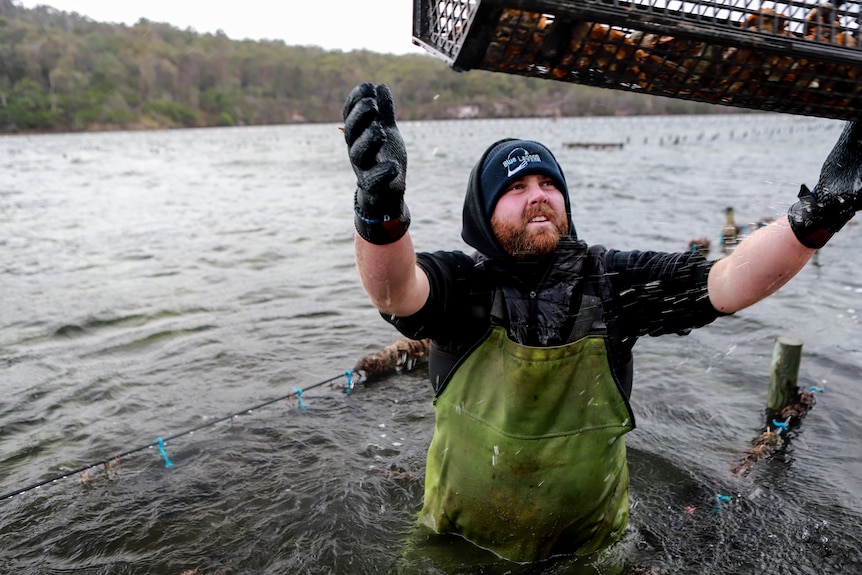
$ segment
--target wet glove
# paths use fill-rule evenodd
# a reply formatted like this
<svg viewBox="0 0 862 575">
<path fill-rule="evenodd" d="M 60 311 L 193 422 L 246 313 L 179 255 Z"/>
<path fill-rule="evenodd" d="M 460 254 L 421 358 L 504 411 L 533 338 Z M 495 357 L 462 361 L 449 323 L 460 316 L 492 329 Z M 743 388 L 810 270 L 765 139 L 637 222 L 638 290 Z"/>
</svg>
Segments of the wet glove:
<svg viewBox="0 0 862 575">
<path fill-rule="evenodd" d="M 356 230 L 366 241 L 380 245 L 395 242 L 405 234 L 410 223 L 410 214 L 403 200 L 407 160 L 405 146 L 395 122 L 394 104 L 391 92 L 385 84 L 374 85 L 366 82 L 358 85 L 349 94 L 343 107 L 344 132 L 349 158 L 357 178 L 357 186 L 354 205 Z"/>
<path fill-rule="evenodd" d="M 799 200 L 789 208 L 788 215 L 791 228 L 801 243 L 809 248 L 820 248 L 853 217 L 856 211 L 862 208 L 862 123 L 848 122 L 834 147 L 823 164 L 818 181 L 813 190 L 809 190 L 803 183 L 798 196 Z"/>
</svg>

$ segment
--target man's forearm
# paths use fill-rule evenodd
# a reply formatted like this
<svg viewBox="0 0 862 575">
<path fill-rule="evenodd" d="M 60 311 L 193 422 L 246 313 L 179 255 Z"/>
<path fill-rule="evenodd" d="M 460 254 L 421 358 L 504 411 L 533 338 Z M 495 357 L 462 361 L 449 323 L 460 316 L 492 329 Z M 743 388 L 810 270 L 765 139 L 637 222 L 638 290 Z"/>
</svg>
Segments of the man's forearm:
<svg viewBox="0 0 862 575">
<path fill-rule="evenodd" d="M 717 262 L 710 271 L 708 285 L 710 301 L 717 310 L 726 313 L 732 313 L 749 306 L 772 294 L 785 284 L 799 271 L 804 267 L 816 250 L 802 245 L 791 230 L 787 217 L 781 217 L 776 222 L 757 230 L 741 242 L 732 254 Z"/>
<path fill-rule="evenodd" d="M 367 242 L 357 233 L 354 240 L 357 264 L 361 281 L 374 306 L 383 313 L 399 316 L 408 316 L 420 310 L 427 300 L 429 293 L 429 285 L 427 277 L 417 265 L 413 242 L 408 233 L 395 242 L 384 245 L 377 245 Z"/>
</svg>

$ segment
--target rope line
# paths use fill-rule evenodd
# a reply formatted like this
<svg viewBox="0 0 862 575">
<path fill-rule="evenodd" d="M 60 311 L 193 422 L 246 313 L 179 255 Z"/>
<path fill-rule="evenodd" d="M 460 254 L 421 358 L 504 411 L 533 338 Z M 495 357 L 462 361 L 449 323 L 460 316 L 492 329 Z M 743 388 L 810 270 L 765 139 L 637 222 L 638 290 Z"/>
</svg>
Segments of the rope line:
<svg viewBox="0 0 862 575">
<path fill-rule="evenodd" d="M 168 467 L 173 465 L 168 458 L 163 445 L 170 441 L 216 425 L 242 415 L 271 405 L 295 396 L 299 401 L 299 407 L 304 410 L 306 406 L 301 401 L 301 393 L 332 383 L 345 376 L 349 377 L 348 373 L 343 373 L 303 388 L 295 388 L 289 393 L 284 395 L 218 418 L 166 437 L 160 437 L 151 443 L 130 449 L 87 465 L 79 467 L 1 495 L 0 502 L 18 495 L 84 472 L 95 467 L 102 466 L 108 467 L 115 461 L 154 447 L 158 448 Z"/>
</svg>

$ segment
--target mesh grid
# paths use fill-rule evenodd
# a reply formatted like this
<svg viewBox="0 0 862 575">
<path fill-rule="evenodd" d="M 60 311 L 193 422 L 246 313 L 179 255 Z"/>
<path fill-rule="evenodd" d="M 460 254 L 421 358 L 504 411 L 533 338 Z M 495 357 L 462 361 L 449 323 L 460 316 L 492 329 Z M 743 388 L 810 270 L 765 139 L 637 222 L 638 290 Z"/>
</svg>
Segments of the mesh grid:
<svg viewBox="0 0 862 575">
<path fill-rule="evenodd" d="M 838 5 L 799 0 L 768 4 L 746 0 L 532 0 L 414 0 L 414 39 L 460 70 L 480 69 L 746 108 L 842 119 L 856 118 L 862 107 L 862 40 L 859 36 L 860 3 L 848 2 Z"/>
</svg>

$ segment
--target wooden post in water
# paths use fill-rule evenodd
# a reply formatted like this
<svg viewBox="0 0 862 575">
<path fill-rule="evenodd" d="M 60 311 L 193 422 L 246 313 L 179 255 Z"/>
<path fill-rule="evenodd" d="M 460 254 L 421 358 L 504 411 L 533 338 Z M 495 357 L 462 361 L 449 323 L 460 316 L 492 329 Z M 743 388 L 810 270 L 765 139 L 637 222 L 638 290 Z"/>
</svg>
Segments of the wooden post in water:
<svg viewBox="0 0 862 575">
<path fill-rule="evenodd" d="M 797 383 L 803 342 L 796 338 L 781 336 L 776 339 L 773 355 L 767 405 L 768 410 L 778 412 L 788 405 L 795 397 L 797 393 Z"/>
<path fill-rule="evenodd" d="M 782 435 L 791 425 L 798 424 L 814 404 L 813 389 L 799 393 L 797 382 L 801 356 L 802 340 L 790 337 L 777 337 L 774 349 L 766 413 L 767 421 L 766 430 L 752 441 L 752 447 L 748 448 L 742 461 L 732 469 L 733 473 L 747 476 L 757 462 L 770 457 L 779 446 L 783 445 L 785 440 Z"/>
</svg>

